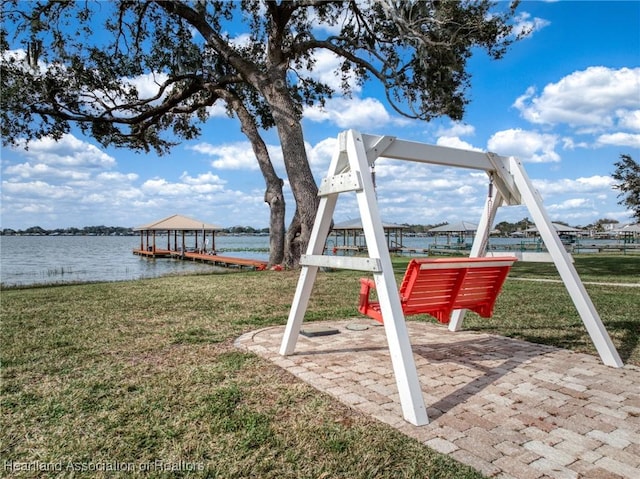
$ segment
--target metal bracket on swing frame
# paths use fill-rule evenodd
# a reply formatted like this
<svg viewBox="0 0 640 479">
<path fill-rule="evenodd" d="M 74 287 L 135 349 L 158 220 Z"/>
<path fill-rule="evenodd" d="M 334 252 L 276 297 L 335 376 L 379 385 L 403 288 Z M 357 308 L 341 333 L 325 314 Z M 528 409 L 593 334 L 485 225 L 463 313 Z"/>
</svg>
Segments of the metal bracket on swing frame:
<svg viewBox="0 0 640 479">
<path fill-rule="evenodd" d="M 345 173 L 323 178 L 322 182 L 319 188 L 318 196 L 327 196 L 331 194 L 352 191 L 358 191 L 362 190 L 362 182 L 358 171 L 350 171 Z"/>
<path fill-rule="evenodd" d="M 342 256 L 309 255 L 301 255 L 300 264 L 304 266 L 312 266 L 355 270 L 378 273 L 382 271 L 382 267 L 379 259 L 375 258 L 350 257 Z M 351 191 L 362 191 L 363 187 L 360 172 L 356 171 L 350 171 L 343 173 L 323 178 L 319 189 L 318 196 L 323 197 Z"/>
</svg>

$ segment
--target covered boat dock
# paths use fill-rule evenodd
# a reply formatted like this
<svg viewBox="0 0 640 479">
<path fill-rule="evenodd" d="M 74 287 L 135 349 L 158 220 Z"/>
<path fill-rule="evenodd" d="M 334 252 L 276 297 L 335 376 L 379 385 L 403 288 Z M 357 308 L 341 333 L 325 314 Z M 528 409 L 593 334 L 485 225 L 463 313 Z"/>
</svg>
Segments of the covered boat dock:
<svg viewBox="0 0 640 479">
<path fill-rule="evenodd" d="M 259 260 L 221 256 L 216 253 L 215 232 L 223 229 L 219 226 L 176 214 L 154 222 L 135 227 L 134 231 L 140 231 L 140 243 L 139 248 L 133 250 L 133 254 L 153 258 L 173 258 L 186 260 L 206 262 L 218 266 L 227 267 L 248 268 L 258 270 L 265 270 L 268 262 Z"/>
<path fill-rule="evenodd" d="M 359 219 L 352 220 L 334 225 L 332 229 L 326 245 L 326 249 L 332 249 L 334 253 L 340 252 L 347 253 L 347 252 L 356 253 L 361 252 L 366 250 L 366 243 L 363 231 L 362 221 Z M 403 230 L 409 227 L 406 225 L 396 224 L 383 222 L 383 227 L 389 251 L 394 252 L 399 252 L 403 250 Z"/>
</svg>

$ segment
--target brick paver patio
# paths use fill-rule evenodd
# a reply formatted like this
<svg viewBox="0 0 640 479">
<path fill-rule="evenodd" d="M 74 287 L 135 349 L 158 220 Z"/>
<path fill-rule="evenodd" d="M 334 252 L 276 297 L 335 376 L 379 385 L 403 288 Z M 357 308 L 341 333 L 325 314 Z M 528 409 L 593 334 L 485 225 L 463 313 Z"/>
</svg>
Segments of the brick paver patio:
<svg viewBox="0 0 640 479">
<path fill-rule="evenodd" d="M 403 420 L 383 327 L 364 319 L 318 323 L 340 330 L 339 334 L 309 338 L 301 335 L 294 355 L 285 358 L 277 354 L 285 327 L 273 327 L 245 334 L 235 344 L 272 361 L 311 385 L 360 411 L 392 426 L 436 450 L 449 455 L 491 477 L 527 479 L 546 478 L 640 478 L 640 368 L 628 365 L 619 369 L 603 366 L 596 357 L 493 335 L 465 332 L 449 333 L 444 327 L 434 324 L 409 321 L 408 325 L 415 359 L 430 420 L 430 425 L 416 427 Z M 347 325 L 369 326 L 363 330 L 350 330 Z"/>
</svg>

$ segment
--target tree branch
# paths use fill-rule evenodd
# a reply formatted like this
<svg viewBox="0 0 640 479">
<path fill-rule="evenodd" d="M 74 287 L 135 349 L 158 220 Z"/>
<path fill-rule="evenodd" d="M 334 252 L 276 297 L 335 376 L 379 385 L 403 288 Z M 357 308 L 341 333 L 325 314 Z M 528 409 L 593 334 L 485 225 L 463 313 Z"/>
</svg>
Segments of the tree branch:
<svg viewBox="0 0 640 479">
<path fill-rule="evenodd" d="M 262 78 L 259 78 L 257 74 L 259 70 L 256 64 L 244 58 L 206 22 L 205 18 L 195 10 L 182 2 L 176 1 L 153 0 L 158 5 L 169 13 L 176 15 L 183 19 L 196 29 L 207 41 L 207 45 L 214 49 L 227 63 L 235 68 L 245 76 L 252 84 L 257 85 Z"/>
</svg>

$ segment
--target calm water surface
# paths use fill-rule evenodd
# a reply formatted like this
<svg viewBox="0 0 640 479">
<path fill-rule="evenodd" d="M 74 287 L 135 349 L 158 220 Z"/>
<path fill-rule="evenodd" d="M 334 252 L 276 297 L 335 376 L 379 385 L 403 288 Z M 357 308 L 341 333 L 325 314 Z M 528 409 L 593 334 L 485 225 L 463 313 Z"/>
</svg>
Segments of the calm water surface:
<svg viewBox="0 0 640 479">
<path fill-rule="evenodd" d="M 168 259 L 150 259 L 133 255 L 132 250 L 141 246 L 139 236 L 121 237 L 85 236 L 0 236 L 0 282 L 5 286 L 59 283 L 129 280 L 184 273 L 203 272 L 207 273 L 225 270 L 208 264 Z M 268 236 L 216 236 L 216 248 L 221 254 L 244 258 L 268 260 Z M 403 241 L 405 248 L 426 248 L 435 242 L 441 244 L 447 240 L 441 239 L 418 237 L 405 237 Z M 491 238 L 490 244 L 520 244 L 524 240 L 503 238 Z M 157 244 L 160 248 L 167 239 L 157 238 Z M 598 240 L 585 240 L 590 243 L 606 243 Z M 330 249 L 334 244 L 330 239 L 328 243 Z"/>
<path fill-rule="evenodd" d="M 170 259 L 147 259 L 132 254 L 132 249 L 139 248 L 140 242 L 139 237 L 83 236 L 1 236 L 0 241 L 0 280 L 3 285 L 21 285 L 101 281 L 116 281 L 155 277 L 173 274 L 220 271 L 225 270 L 211 265 Z M 222 236 L 216 238 L 216 248 L 223 250 L 225 255 L 256 259 L 268 259 L 268 238 L 253 236 Z"/>
</svg>

